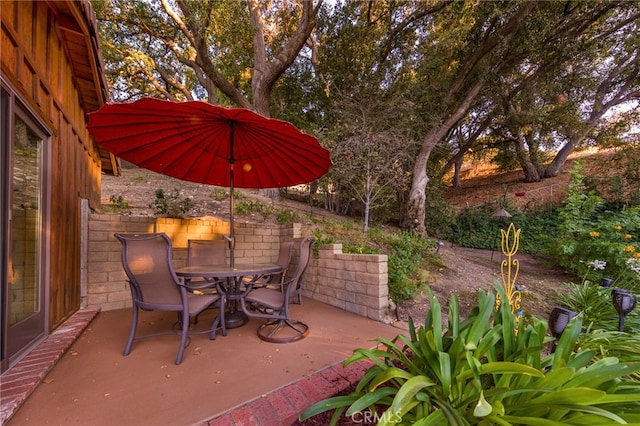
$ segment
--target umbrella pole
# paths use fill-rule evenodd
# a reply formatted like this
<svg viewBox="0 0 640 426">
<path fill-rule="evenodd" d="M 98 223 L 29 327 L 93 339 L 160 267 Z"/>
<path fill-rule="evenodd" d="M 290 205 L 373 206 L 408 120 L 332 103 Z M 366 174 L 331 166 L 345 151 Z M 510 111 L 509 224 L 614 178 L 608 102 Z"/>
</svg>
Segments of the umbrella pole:
<svg viewBox="0 0 640 426">
<path fill-rule="evenodd" d="M 228 243 L 229 243 L 230 255 L 230 266 L 234 267 L 235 236 L 234 227 L 234 165 L 232 162 L 230 165 L 230 235 Z"/>
<path fill-rule="evenodd" d="M 230 265 L 233 269 L 235 263 L 234 255 L 235 247 L 234 214 L 234 202 L 235 204 L 234 195 L 234 165 L 235 161 L 234 156 L 234 123 L 232 120 L 230 123 L 230 138 L 229 142 L 230 148 L 229 160 L 230 168 L 230 238 L 229 242 L 230 254 Z"/>
</svg>

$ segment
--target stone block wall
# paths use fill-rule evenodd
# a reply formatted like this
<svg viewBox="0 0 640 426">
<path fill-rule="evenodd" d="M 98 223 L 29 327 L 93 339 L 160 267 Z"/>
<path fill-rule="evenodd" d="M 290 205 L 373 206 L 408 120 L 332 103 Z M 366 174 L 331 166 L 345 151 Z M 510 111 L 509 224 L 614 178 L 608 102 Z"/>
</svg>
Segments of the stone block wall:
<svg viewBox="0 0 640 426">
<path fill-rule="evenodd" d="M 172 240 L 175 268 L 186 265 L 187 240 L 192 239 L 221 239 L 228 234 L 228 223 L 215 218 L 189 219 L 177 219 L 125 216 L 102 214 L 90 214 L 88 223 L 87 264 L 85 289 L 86 299 L 83 306 L 100 307 L 103 311 L 131 307 L 131 296 L 121 262 L 120 245 L 113 233 L 136 233 L 165 232 Z M 387 255 L 372 255 L 342 254 L 342 244 L 321 245 L 305 274 L 302 295 L 369 318 L 380 321 L 386 316 L 388 305 Z M 301 224 L 283 225 L 236 223 L 235 233 L 236 239 L 235 258 L 244 262 L 271 263 L 277 259 L 280 242 L 294 240 L 301 237 Z M 296 262 L 297 252 L 295 250 L 292 262 Z"/>
<path fill-rule="evenodd" d="M 314 264 L 315 273 L 311 274 L 312 280 L 303 286 L 303 296 L 308 297 L 369 318 L 380 321 L 386 316 L 389 304 L 388 293 L 388 260 L 386 255 L 364 254 L 342 254 L 342 244 L 326 244 L 320 246 L 318 256 Z"/>
</svg>

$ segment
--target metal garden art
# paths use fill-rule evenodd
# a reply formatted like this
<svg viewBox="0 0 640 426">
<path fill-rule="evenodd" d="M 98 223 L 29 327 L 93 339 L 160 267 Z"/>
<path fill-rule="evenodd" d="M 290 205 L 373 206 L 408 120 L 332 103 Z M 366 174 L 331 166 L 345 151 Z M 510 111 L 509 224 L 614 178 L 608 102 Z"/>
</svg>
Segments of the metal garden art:
<svg viewBox="0 0 640 426">
<path fill-rule="evenodd" d="M 521 229 L 516 229 L 512 222 L 506 231 L 501 228 L 501 249 L 502 253 L 506 259 L 502 260 L 500 268 L 502 282 L 505 292 L 506 302 L 510 305 L 511 312 L 515 314 L 516 322 L 519 322 L 521 311 L 521 295 L 520 290 L 516 283 L 520 265 L 519 260 L 514 258 L 519 248 L 519 240 Z M 499 294 L 496 298 L 496 303 L 499 308 L 501 301 Z"/>
</svg>

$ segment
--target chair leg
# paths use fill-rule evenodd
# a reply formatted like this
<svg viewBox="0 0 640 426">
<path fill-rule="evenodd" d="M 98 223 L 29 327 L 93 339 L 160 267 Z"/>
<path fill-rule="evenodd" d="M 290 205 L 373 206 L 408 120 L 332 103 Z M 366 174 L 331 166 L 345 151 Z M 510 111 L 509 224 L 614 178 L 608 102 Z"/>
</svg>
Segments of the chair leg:
<svg viewBox="0 0 640 426">
<path fill-rule="evenodd" d="M 225 319 L 225 315 L 226 303 L 220 300 L 220 308 L 219 313 L 213 323 L 210 333 L 210 340 L 215 340 L 216 336 L 216 331 L 219 326 L 222 331 L 222 335 L 225 336 L 227 335 Z"/>
<path fill-rule="evenodd" d="M 132 309 L 132 318 L 130 327 L 130 331 L 123 355 L 125 356 L 129 355 L 135 335 L 138 319 L 138 307 L 134 305 Z"/>
<path fill-rule="evenodd" d="M 269 321 L 260 325 L 257 331 L 258 337 L 262 340 L 273 343 L 290 343 L 305 338 L 309 333 L 309 327 L 305 324 L 299 321 L 284 319 Z M 282 329 L 285 325 L 284 329 L 288 328 L 294 331 L 292 335 L 276 336 L 277 332 Z"/>
<path fill-rule="evenodd" d="M 188 334 L 189 326 L 189 317 L 188 312 L 184 312 L 182 315 L 181 339 L 178 353 L 175 364 L 177 365 L 181 364 L 184 352 L 187 345 Z"/>
</svg>

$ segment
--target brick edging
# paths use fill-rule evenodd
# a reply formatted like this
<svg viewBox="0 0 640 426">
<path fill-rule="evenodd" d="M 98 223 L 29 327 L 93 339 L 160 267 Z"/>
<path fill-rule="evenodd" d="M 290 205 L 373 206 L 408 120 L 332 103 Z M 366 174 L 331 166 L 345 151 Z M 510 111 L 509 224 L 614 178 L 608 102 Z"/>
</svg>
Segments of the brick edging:
<svg viewBox="0 0 640 426">
<path fill-rule="evenodd" d="M 341 362 L 325 368 L 311 375 L 242 404 L 200 424 L 200 426 L 238 426 L 242 425 L 273 426 L 277 425 L 288 426 L 294 423 L 305 409 L 317 402 L 330 397 L 358 382 L 373 363 L 369 361 L 364 361 L 344 367 Z"/>
<path fill-rule="evenodd" d="M 0 376 L 0 425 L 8 421 L 58 361 L 71 346 L 77 338 L 95 317 L 100 312 L 100 308 L 87 308 L 76 312 L 58 328 L 22 359 Z"/>
</svg>

